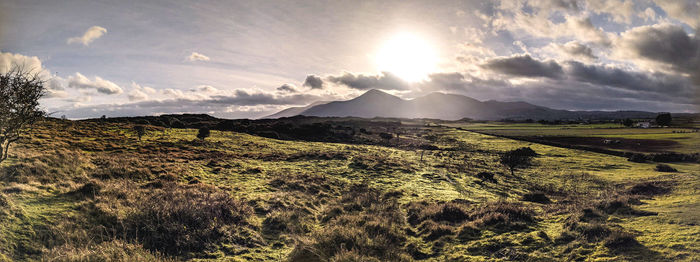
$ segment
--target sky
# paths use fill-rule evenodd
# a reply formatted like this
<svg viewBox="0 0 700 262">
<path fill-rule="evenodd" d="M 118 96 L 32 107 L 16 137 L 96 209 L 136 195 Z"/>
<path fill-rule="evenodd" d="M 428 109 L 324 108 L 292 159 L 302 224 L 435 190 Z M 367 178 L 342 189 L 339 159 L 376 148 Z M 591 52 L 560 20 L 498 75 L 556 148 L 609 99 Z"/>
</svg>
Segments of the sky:
<svg viewBox="0 0 700 262">
<path fill-rule="evenodd" d="M 655 112 L 700 112 L 700 92 L 700 0 L 611 0 L 383 1 L 71 1 L 2 0 L 0 4 L 0 73 L 17 64 L 32 68 L 46 80 L 47 94 L 40 103 L 52 115 L 74 118 L 150 115 L 170 113 L 205 113 L 224 118 L 259 118 L 292 106 L 303 106 L 314 102 L 351 99 L 370 89 L 380 89 L 409 100 L 433 92 L 461 94 L 481 100 L 522 101 L 558 109 L 577 110 L 639 110 Z"/>
</svg>

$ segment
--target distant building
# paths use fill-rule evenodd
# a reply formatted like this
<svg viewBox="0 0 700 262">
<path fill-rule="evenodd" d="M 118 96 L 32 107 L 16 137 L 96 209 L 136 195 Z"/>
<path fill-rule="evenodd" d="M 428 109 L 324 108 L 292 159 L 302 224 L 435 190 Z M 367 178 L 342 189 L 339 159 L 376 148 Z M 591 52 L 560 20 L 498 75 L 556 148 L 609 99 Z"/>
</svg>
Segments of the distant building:
<svg viewBox="0 0 700 262">
<path fill-rule="evenodd" d="M 652 126 L 651 122 L 646 121 L 644 122 L 639 122 L 635 123 L 635 127 L 640 128 L 650 128 Z"/>
</svg>

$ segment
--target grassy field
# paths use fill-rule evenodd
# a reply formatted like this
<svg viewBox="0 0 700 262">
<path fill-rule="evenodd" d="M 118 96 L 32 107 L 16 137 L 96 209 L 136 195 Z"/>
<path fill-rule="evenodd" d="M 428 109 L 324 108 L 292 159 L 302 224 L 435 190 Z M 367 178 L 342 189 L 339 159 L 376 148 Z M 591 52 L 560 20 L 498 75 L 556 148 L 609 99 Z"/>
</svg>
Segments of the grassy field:
<svg viewBox="0 0 700 262">
<path fill-rule="evenodd" d="M 578 137 L 601 138 L 601 142 L 606 139 L 614 140 L 619 139 L 641 140 L 652 141 L 668 141 L 659 150 L 682 153 L 700 153 L 700 132 L 696 132 L 695 129 L 685 128 L 627 128 L 619 124 L 582 124 L 560 125 L 544 125 L 536 123 L 495 123 L 479 123 L 471 124 L 467 123 L 451 124 L 446 125 L 497 135 L 516 137 Z M 645 152 L 650 148 L 641 146 L 637 148 L 630 148 L 629 151 Z M 602 143 L 598 146 L 605 147 Z"/>
<path fill-rule="evenodd" d="M 11 150 L 11 158 L 0 165 L 0 260 L 96 261 L 105 260 L 167 260 L 300 261 L 427 261 L 503 260 L 700 261 L 700 163 L 671 163 L 678 172 L 657 172 L 655 163 L 635 163 L 621 157 L 530 143 L 445 127 L 422 128 L 420 133 L 405 132 L 403 140 L 427 140 L 435 147 L 427 150 L 397 146 L 386 146 L 279 140 L 232 132 L 216 131 L 205 141 L 195 140 L 196 129 L 175 129 L 150 126 L 146 135 L 139 142 L 130 124 L 48 120 L 37 125 Z M 501 152 L 529 146 L 538 154 L 530 167 L 516 170 L 513 176 L 498 162 Z M 555 128 L 527 125 L 511 129 L 534 133 L 578 131 L 593 135 L 631 135 L 611 126 Z M 498 130 L 498 124 L 468 127 Z"/>
</svg>

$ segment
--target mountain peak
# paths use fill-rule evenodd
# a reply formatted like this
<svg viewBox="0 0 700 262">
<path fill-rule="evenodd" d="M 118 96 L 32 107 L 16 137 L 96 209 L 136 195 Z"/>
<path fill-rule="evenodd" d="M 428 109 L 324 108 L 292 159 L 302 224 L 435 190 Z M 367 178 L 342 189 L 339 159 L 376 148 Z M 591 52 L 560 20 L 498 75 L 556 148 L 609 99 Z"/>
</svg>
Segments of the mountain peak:
<svg viewBox="0 0 700 262">
<path fill-rule="evenodd" d="M 398 97 L 385 92 L 377 89 L 371 89 L 369 90 L 363 94 L 355 98 L 356 99 L 362 100 L 367 99 L 391 99 L 400 100 L 402 99 Z"/>
<path fill-rule="evenodd" d="M 360 96 L 371 95 L 391 95 L 387 93 L 378 89 L 370 89 Z"/>
</svg>

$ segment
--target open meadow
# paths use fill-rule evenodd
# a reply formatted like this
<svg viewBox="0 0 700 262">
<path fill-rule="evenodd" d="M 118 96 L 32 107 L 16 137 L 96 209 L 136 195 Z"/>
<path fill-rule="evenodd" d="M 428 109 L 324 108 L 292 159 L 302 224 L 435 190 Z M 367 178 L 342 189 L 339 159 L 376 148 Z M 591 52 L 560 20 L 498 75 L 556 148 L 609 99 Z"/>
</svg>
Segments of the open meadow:
<svg viewBox="0 0 700 262">
<path fill-rule="evenodd" d="M 388 139 L 385 146 L 275 139 L 228 131 L 214 131 L 204 141 L 196 138 L 197 130 L 146 126 L 146 133 L 139 141 L 132 124 L 48 119 L 37 124 L 11 151 L 9 159 L 0 165 L 0 260 L 92 261 L 109 260 L 179 260 L 183 259 L 249 261 L 451 261 L 487 260 L 546 261 L 556 260 L 635 261 L 700 261 L 700 163 L 668 163 L 675 172 L 657 172 L 657 162 L 635 163 L 622 157 L 520 141 L 461 130 L 451 127 L 408 122 L 390 129 L 403 135 Z M 527 146 L 536 152 L 531 165 L 510 171 L 498 162 L 503 152 Z M 374 136 L 384 128 L 381 123 L 355 135 Z M 532 128 L 540 133 L 561 131 Z M 401 146 L 411 140 L 421 146 Z M 589 130 L 591 135 L 600 136 L 598 128 Z"/>
</svg>

